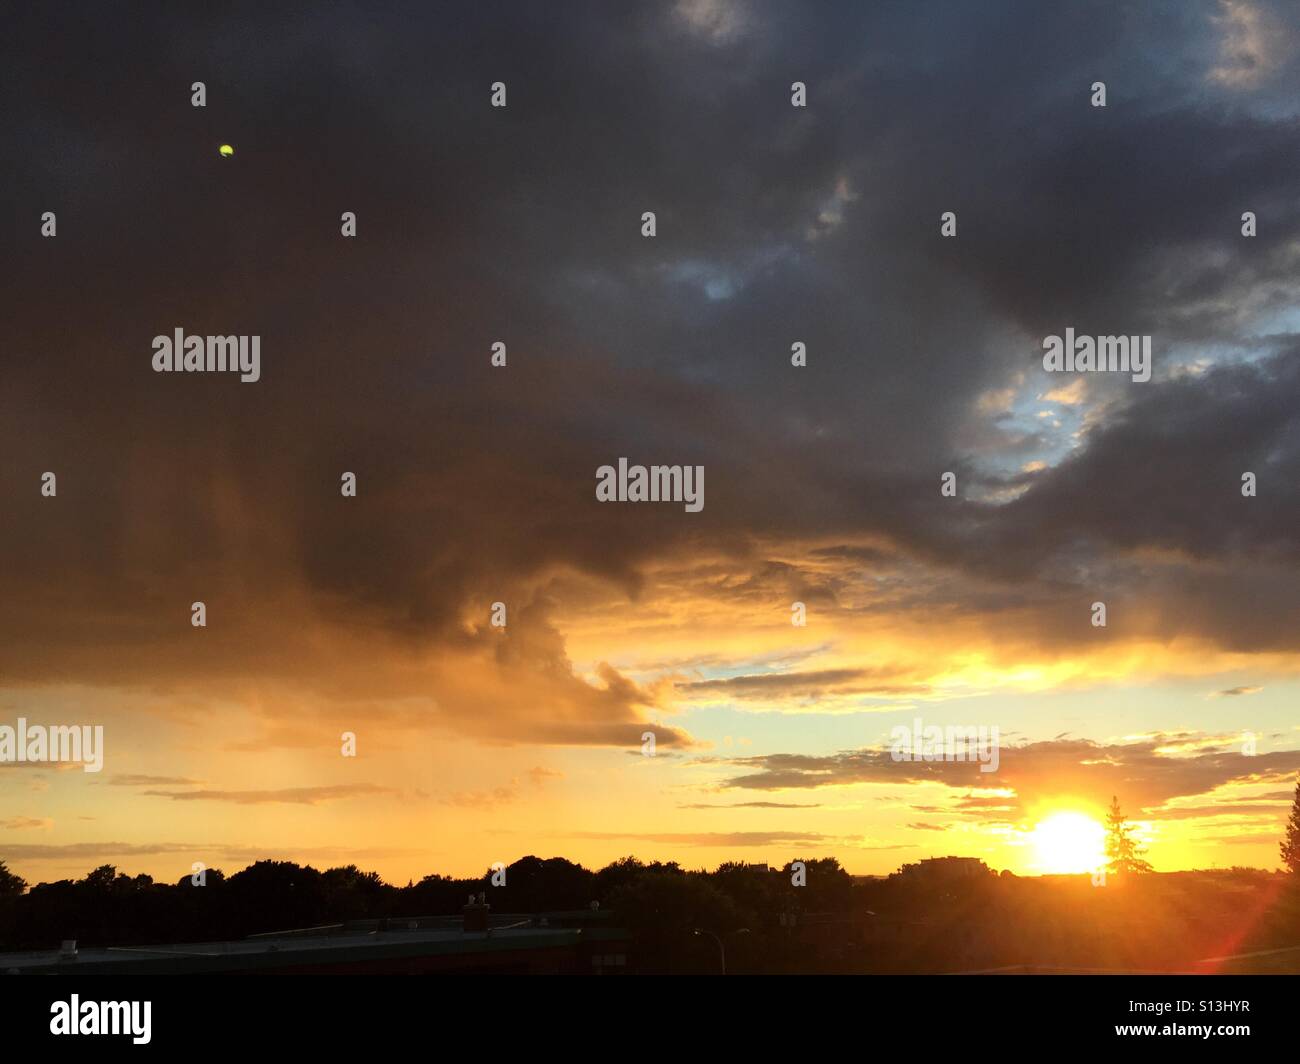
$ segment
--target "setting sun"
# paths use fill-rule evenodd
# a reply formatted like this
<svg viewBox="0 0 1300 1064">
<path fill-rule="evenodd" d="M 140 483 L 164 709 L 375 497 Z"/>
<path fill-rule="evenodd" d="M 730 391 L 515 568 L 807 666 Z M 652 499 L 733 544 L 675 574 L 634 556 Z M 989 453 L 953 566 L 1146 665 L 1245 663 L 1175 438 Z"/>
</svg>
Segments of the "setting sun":
<svg viewBox="0 0 1300 1064">
<path fill-rule="evenodd" d="M 1052 815 L 1039 822 L 1031 836 L 1040 872 L 1047 873 L 1076 873 L 1091 872 L 1105 863 L 1105 828 L 1091 817 L 1077 812 L 1061 812 Z"/>
</svg>

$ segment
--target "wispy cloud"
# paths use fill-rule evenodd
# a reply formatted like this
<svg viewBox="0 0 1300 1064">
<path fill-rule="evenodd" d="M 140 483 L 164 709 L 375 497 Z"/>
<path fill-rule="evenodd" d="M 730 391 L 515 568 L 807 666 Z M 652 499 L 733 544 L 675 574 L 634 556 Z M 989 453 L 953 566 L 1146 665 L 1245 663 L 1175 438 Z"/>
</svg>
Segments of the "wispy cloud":
<svg viewBox="0 0 1300 1064">
<path fill-rule="evenodd" d="M 328 786 L 287 788 L 275 790 L 221 790 L 175 791 L 145 790 L 144 794 L 183 802 L 194 801 L 226 802 L 243 805 L 280 803 L 314 805 L 329 801 L 359 797 L 399 794 L 399 790 L 366 783 Z"/>
</svg>

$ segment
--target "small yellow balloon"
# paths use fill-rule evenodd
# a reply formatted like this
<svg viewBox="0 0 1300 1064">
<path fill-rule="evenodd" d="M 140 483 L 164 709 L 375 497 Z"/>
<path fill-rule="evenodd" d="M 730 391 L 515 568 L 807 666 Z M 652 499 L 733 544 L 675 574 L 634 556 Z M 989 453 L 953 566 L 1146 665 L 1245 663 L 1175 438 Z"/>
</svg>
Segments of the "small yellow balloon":
<svg viewBox="0 0 1300 1064">
<path fill-rule="evenodd" d="M 232 146 L 228 144 L 224 144 L 220 146 L 219 151 L 220 155 L 224 157 L 230 157 L 234 155 L 234 150 Z"/>
</svg>

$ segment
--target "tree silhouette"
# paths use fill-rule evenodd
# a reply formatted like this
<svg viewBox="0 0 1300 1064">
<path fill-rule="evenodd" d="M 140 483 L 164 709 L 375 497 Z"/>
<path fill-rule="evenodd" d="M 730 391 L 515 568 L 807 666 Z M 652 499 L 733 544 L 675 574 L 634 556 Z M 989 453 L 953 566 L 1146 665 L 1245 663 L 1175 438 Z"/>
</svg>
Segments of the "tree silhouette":
<svg viewBox="0 0 1300 1064">
<path fill-rule="evenodd" d="M 1113 796 L 1106 823 L 1106 852 L 1109 859 L 1108 871 L 1113 874 L 1153 872 L 1153 868 L 1143 857 L 1146 852 L 1132 835 L 1132 826 L 1128 824 L 1120 808 L 1117 797 Z"/>
<path fill-rule="evenodd" d="M 494 871 L 487 869 L 478 890 L 486 890 L 488 901 L 496 912 L 522 913 L 549 910 L 568 910 L 585 909 L 594 898 L 594 874 L 580 865 L 560 857 L 544 859 L 529 854 L 508 865 L 505 870 L 505 883 L 501 886 L 493 885 Z"/>
<path fill-rule="evenodd" d="M 95 891 L 106 892 L 111 890 L 118 874 L 115 866 L 106 864 L 94 869 L 85 876 L 83 881 L 87 888 Z"/>
<path fill-rule="evenodd" d="M 253 924 L 248 931 L 267 932 L 304 928 L 321 924 L 325 915 L 325 892 L 321 873 L 311 866 L 300 866 L 293 862 L 261 860 L 230 876 L 224 886 L 233 911 L 247 914 Z"/>
<path fill-rule="evenodd" d="M 23 878 L 9 871 L 4 861 L 0 859 L 0 896 L 13 895 L 20 895 L 25 891 L 27 884 Z"/>
<path fill-rule="evenodd" d="M 1282 861 L 1293 875 L 1300 876 L 1300 777 L 1298 777 L 1295 796 L 1287 827 L 1286 837 L 1280 845 Z"/>
<path fill-rule="evenodd" d="M 642 970 L 651 972 L 688 971 L 697 973 L 717 971 L 719 955 L 713 942 L 693 933 L 700 928 L 720 938 L 752 923 L 752 914 L 744 910 L 704 873 L 683 873 L 679 871 L 649 871 L 611 892 L 608 905 L 617 912 L 621 923 L 631 931 Z"/>
</svg>

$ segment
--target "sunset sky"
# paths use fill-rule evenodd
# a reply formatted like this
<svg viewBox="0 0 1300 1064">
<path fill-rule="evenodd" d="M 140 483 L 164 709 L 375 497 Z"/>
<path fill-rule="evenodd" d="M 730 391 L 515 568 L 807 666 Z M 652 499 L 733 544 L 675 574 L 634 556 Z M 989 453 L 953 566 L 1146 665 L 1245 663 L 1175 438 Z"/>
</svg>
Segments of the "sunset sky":
<svg viewBox="0 0 1300 1064">
<path fill-rule="evenodd" d="M 834 856 L 852 873 L 883 874 L 926 856 L 969 855 L 1022 874 L 1051 871 L 1034 828 L 1060 811 L 1100 818 L 1115 794 L 1160 869 L 1274 866 L 1300 760 L 1300 21 L 1292 1 L 808 3 L 694 0 L 678 3 L 318 5 L 125 15 L 94 6 L 17 11 L 0 47 L 6 73 L 0 440 L 0 720 L 105 726 L 105 768 L 0 764 L 0 859 L 30 881 L 81 875 L 102 862 L 175 882 L 197 861 L 231 872 L 260 857 L 364 866 L 397 883 L 434 872 L 469 876 L 530 853 L 600 865 L 628 853 L 692 865 Z M 1152 378 L 1045 373 L 1042 340 L 1065 331 L 1152 336 Z M 261 336 L 261 378 L 152 372 L 152 337 L 174 331 Z M 705 506 L 597 502 L 596 470 L 620 459 L 704 466 Z M 891 760 L 890 729 L 916 721 L 1000 729 L 1000 767 Z M 340 235 L 341 212 L 356 212 L 357 237 Z M 340 756 L 342 732 L 356 733 L 358 757 Z"/>
</svg>

